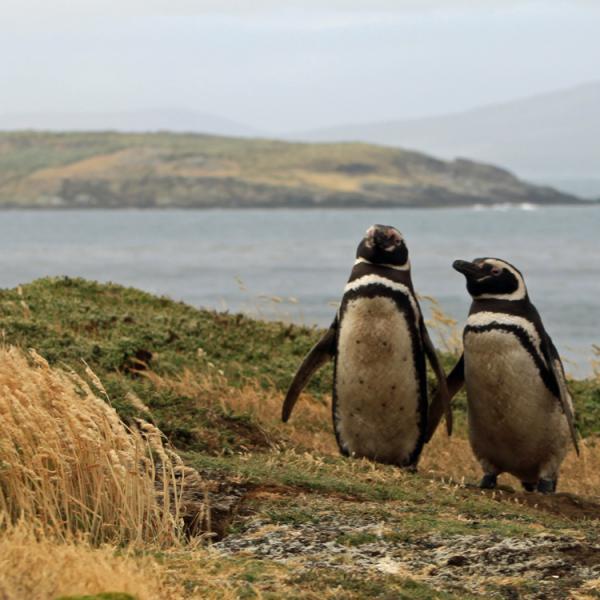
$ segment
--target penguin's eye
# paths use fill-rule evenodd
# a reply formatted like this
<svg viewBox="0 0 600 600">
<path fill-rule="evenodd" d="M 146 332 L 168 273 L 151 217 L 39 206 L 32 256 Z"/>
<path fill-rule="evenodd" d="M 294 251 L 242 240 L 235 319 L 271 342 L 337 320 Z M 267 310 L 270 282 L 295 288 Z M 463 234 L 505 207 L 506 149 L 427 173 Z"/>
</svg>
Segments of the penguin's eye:
<svg viewBox="0 0 600 600">
<path fill-rule="evenodd" d="M 498 267 L 493 267 L 491 270 L 491 274 L 495 276 L 498 276 L 502 271 L 502 269 Z"/>
</svg>

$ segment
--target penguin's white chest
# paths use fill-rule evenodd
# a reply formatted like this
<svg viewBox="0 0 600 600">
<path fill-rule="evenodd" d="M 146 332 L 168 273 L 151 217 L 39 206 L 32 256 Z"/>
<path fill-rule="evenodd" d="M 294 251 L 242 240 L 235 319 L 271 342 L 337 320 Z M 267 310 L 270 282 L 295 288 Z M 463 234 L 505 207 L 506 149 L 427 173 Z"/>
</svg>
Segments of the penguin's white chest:
<svg viewBox="0 0 600 600">
<path fill-rule="evenodd" d="M 492 329 L 487 331 L 467 332 L 464 341 L 465 365 L 465 379 L 468 393 L 477 406 L 482 405 L 494 413 L 494 418 L 507 419 L 526 415 L 535 409 L 545 395 L 546 388 L 532 357 L 522 345 L 514 333 L 499 329 Z"/>
<path fill-rule="evenodd" d="M 349 302 L 340 325 L 335 379 L 336 405 L 335 423 L 340 441 L 349 454 L 397 464 L 405 464 L 416 446 L 420 433 L 419 401 L 421 392 L 414 356 L 413 341 L 407 318 L 413 318 L 403 313 L 392 299 L 385 297 L 358 298 Z"/>
<path fill-rule="evenodd" d="M 541 466 L 553 456 L 561 455 L 567 439 L 567 423 L 559 408 L 558 401 L 547 388 L 532 356 L 513 332 L 501 329 L 492 329 L 484 331 L 467 331 L 464 340 L 465 378 L 468 401 L 469 434 L 475 454 L 502 470 L 511 472 L 523 478 L 535 478 Z"/>
</svg>

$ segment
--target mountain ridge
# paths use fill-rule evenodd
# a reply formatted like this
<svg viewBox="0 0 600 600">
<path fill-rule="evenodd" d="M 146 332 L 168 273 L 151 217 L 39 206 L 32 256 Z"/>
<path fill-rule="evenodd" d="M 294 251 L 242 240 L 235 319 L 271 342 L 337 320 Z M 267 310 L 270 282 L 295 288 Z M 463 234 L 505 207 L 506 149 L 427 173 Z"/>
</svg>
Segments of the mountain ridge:
<svg viewBox="0 0 600 600">
<path fill-rule="evenodd" d="M 586 193 L 591 196 L 600 196 L 600 178 L 597 174 L 597 165 L 600 161 L 600 146 L 597 142 L 600 132 L 600 81 L 594 81 L 569 88 L 535 95 L 506 102 L 496 103 L 463 111 L 414 119 L 403 119 L 347 124 L 288 134 L 286 138 L 307 141 L 362 141 L 396 147 L 400 146 L 431 154 L 447 160 L 459 156 L 468 156 L 474 160 L 504 165 L 526 179 L 545 181 L 553 185 L 563 185 L 575 193 Z"/>
</svg>

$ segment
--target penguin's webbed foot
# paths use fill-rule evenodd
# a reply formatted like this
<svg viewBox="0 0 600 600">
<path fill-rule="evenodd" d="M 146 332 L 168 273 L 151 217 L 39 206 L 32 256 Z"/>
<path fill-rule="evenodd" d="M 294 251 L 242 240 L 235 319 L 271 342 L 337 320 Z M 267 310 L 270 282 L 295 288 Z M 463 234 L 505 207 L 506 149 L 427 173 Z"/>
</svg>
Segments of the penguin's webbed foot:
<svg viewBox="0 0 600 600">
<path fill-rule="evenodd" d="M 540 478 L 537 484 L 537 492 L 545 494 L 554 493 L 556 490 L 557 481 L 555 478 L 554 480 L 550 479 Z"/>
<path fill-rule="evenodd" d="M 521 484 L 524 490 L 528 492 L 534 492 L 536 488 L 536 484 L 531 482 L 521 481 Z"/>
<path fill-rule="evenodd" d="M 482 489 L 494 489 L 497 484 L 497 474 L 484 474 L 484 475 L 480 482 L 479 487 Z"/>
</svg>

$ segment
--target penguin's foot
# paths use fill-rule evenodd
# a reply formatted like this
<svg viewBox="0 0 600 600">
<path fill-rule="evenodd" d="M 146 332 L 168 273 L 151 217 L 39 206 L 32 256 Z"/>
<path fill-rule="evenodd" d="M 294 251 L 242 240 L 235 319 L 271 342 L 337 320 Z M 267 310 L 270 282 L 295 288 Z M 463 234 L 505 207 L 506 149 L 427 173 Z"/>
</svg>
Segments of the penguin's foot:
<svg viewBox="0 0 600 600">
<path fill-rule="evenodd" d="M 479 487 L 482 489 L 494 489 L 497 484 L 497 474 L 484 474 L 484 475 L 480 482 Z"/>
<path fill-rule="evenodd" d="M 531 482 L 522 481 L 521 484 L 524 490 L 528 492 L 533 492 L 536 488 L 536 484 Z"/>
<path fill-rule="evenodd" d="M 544 494 L 553 493 L 555 492 L 556 488 L 557 481 L 556 480 L 541 478 L 537 484 L 537 491 Z"/>
</svg>

